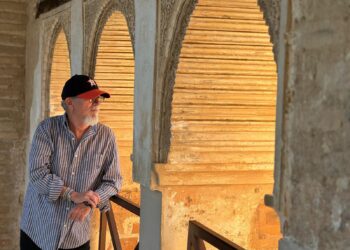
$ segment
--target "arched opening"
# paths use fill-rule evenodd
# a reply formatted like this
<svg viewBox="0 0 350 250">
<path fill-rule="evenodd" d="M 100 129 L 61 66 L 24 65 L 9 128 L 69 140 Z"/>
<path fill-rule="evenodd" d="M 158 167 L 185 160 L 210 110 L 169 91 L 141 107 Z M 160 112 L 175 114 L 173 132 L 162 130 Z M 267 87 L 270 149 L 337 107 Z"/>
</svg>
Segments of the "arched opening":
<svg viewBox="0 0 350 250">
<path fill-rule="evenodd" d="M 53 51 L 52 61 L 51 68 L 50 76 L 49 93 L 49 116 L 61 115 L 64 111 L 61 106 L 61 95 L 62 89 L 65 83 L 71 76 L 70 65 L 69 53 L 67 41 L 66 36 L 62 28 L 58 34 Z"/>
<path fill-rule="evenodd" d="M 207 0 L 200 0 L 193 14 L 183 42 L 175 82 L 172 107 L 172 131 L 171 149 L 167 163 L 196 164 L 214 163 L 227 164 L 233 164 L 236 169 L 273 169 L 276 86 L 276 66 L 273 58 L 272 49 L 266 25 L 255 1 L 246 2 L 224 3 Z M 192 157 L 183 157 L 185 152 Z"/>
<path fill-rule="evenodd" d="M 139 185 L 132 180 L 132 164 L 130 157 L 132 152 L 133 134 L 133 107 L 134 85 L 134 58 L 131 39 L 129 33 L 127 23 L 123 14 L 119 11 L 115 11 L 108 19 L 103 28 L 98 46 L 94 76 L 96 81 L 102 89 L 108 90 L 112 97 L 105 101 L 100 108 L 100 121 L 108 126 L 112 128 L 117 138 L 117 141 L 123 178 L 123 183 L 121 195 L 139 204 Z M 138 239 L 139 218 L 124 210 L 118 206 L 114 206 L 115 216 L 123 249 L 132 249 L 136 246 Z"/>
<path fill-rule="evenodd" d="M 162 246 L 173 250 L 179 238 L 186 239 L 186 219 L 195 219 L 247 249 L 276 249 L 280 237 L 278 217 L 273 210 L 263 205 L 263 196 L 272 192 L 273 182 L 277 74 L 268 30 L 256 0 L 232 1 L 199 0 L 191 17 L 182 45 L 173 93 L 171 121 L 171 142 L 167 164 L 157 166 L 157 170 L 160 177 L 160 185 L 163 195 L 164 224 L 170 221 L 179 226 L 165 229 Z"/>
</svg>

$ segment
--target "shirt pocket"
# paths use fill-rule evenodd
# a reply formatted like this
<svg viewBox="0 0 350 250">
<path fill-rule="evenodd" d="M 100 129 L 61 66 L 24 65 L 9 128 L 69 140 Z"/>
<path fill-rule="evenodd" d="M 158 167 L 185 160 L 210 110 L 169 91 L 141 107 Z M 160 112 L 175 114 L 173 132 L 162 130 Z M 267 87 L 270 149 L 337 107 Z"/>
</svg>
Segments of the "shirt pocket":
<svg viewBox="0 0 350 250">
<path fill-rule="evenodd" d="M 103 152 L 99 152 L 89 157 L 86 157 L 83 162 L 84 167 L 84 171 L 87 172 L 93 173 L 94 172 L 98 172 L 102 170 L 104 160 L 104 156 Z"/>
<path fill-rule="evenodd" d="M 102 174 L 103 164 L 103 160 L 104 158 L 102 153 L 96 153 L 92 155 L 87 157 L 82 160 L 82 168 L 81 175 L 77 178 L 80 178 L 80 183 L 77 183 L 77 186 L 79 186 L 79 190 L 84 191 L 88 191 L 86 190 L 94 189 L 92 188 L 98 184 L 95 184 L 99 181 L 100 177 L 98 177 Z"/>
</svg>

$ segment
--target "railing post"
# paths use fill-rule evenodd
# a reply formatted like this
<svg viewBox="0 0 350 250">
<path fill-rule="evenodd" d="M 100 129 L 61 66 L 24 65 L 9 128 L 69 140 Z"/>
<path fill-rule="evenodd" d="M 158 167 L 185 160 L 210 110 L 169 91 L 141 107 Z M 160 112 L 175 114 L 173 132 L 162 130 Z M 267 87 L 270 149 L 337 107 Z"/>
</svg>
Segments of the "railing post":
<svg viewBox="0 0 350 250">
<path fill-rule="evenodd" d="M 206 250 L 206 248 L 203 240 L 197 237 L 195 237 L 195 243 L 196 241 L 195 245 L 195 249 L 198 250 Z"/>
<path fill-rule="evenodd" d="M 98 249 L 101 250 L 105 250 L 106 236 L 107 221 L 106 214 L 102 212 L 101 214 L 100 212 L 100 222 L 99 245 Z"/>
<path fill-rule="evenodd" d="M 189 223 L 188 237 L 187 244 L 187 250 L 192 250 L 193 241 L 192 224 L 190 221 Z"/>
<path fill-rule="evenodd" d="M 105 250 L 106 244 L 106 235 L 107 221 L 110 230 L 112 243 L 113 243 L 114 250 L 121 250 L 121 244 L 116 224 L 113 211 L 111 202 L 113 202 L 130 212 L 138 216 L 140 216 L 140 207 L 136 204 L 129 200 L 120 196 L 121 195 L 115 195 L 110 198 L 110 203 L 109 201 L 110 209 L 110 210 L 105 213 L 101 212 L 100 223 L 99 248 L 97 249 L 101 250 Z M 134 250 L 138 250 L 139 248 L 139 244 L 138 242 Z"/>
<path fill-rule="evenodd" d="M 206 248 L 203 240 L 197 237 L 196 234 L 196 229 L 190 220 L 189 225 L 188 237 L 187 246 L 187 250 L 206 250 Z"/>
<path fill-rule="evenodd" d="M 109 201 L 110 209 L 110 210 L 106 212 L 107 219 L 111 235 L 111 237 L 114 249 L 117 250 L 122 250 L 119 236 L 117 228 L 115 221 L 114 215 L 113 212 L 112 205 Z"/>
<path fill-rule="evenodd" d="M 188 235 L 187 250 L 205 250 L 206 248 L 204 242 L 205 241 L 221 250 L 244 250 L 243 248 L 237 245 L 226 238 L 220 235 L 196 221 L 191 221 L 190 219 L 189 224 L 189 230 Z"/>
</svg>

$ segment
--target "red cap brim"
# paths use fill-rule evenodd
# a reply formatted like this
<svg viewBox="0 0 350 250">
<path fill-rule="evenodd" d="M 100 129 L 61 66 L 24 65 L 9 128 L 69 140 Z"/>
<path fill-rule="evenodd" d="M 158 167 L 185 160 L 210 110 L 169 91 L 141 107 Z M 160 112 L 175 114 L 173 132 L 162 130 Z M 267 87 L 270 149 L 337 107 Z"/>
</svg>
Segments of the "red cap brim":
<svg viewBox="0 0 350 250">
<path fill-rule="evenodd" d="M 110 96 L 110 94 L 106 92 L 99 89 L 94 89 L 83 93 L 79 95 L 76 96 L 83 99 L 91 99 L 95 98 L 99 96 L 104 96 L 102 97 L 109 98 Z"/>
</svg>

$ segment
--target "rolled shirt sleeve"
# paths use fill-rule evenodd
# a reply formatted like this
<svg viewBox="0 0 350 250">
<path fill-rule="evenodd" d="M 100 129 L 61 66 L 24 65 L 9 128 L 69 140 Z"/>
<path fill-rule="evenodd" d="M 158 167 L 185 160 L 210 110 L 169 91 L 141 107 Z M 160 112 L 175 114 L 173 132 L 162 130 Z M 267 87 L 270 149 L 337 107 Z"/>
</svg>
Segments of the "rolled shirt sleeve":
<svg viewBox="0 0 350 250">
<path fill-rule="evenodd" d="M 111 132 L 110 140 L 103 167 L 104 173 L 102 177 L 102 181 L 95 191 L 99 194 L 100 198 L 100 203 L 99 208 L 101 211 L 105 211 L 109 209 L 109 202 L 110 197 L 117 194 L 120 190 L 122 182 L 122 178 L 120 170 L 120 162 L 117 147 L 116 139 L 112 131 Z"/>
<path fill-rule="evenodd" d="M 52 173 L 50 169 L 51 164 L 50 160 L 53 150 L 53 143 L 49 134 L 43 128 L 44 124 L 40 123 L 35 133 L 33 138 L 32 145 L 29 157 L 29 173 L 30 179 L 32 183 L 39 193 L 47 196 L 49 200 L 54 201 L 58 199 L 64 184 L 63 180 L 58 176 Z"/>
</svg>

